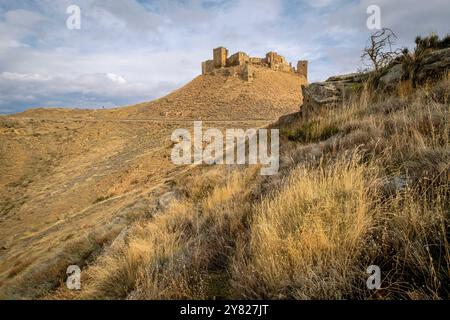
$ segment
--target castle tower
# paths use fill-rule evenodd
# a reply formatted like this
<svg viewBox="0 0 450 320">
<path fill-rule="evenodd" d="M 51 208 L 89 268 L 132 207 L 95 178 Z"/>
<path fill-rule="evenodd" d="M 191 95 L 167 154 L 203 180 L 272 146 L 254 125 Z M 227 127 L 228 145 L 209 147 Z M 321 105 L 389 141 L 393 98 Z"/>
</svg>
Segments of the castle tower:
<svg viewBox="0 0 450 320">
<path fill-rule="evenodd" d="M 218 48 L 213 49 L 213 55 L 214 67 L 217 68 L 221 68 L 226 66 L 228 54 L 228 50 L 226 48 L 222 47 L 218 47 Z"/>
<path fill-rule="evenodd" d="M 206 73 L 206 61 L 202 62 L 201 65 L 202 75 L 205 75 Z"/>
<path fill-rule="evenodd" d="M 297 73 L 300 75 L 304 76 L 306 80 L 308 77 L 307 78 L 308 68 L 308 61 L 306 60 L 299 60 L 297 64 Z"/>
<path fill-rule="evenodd" d="M 267 65 L 268 63 L 269 67 L 271 67 L 274 61 L 274 59 L 275 53 L 273 52 L 269 52 L 267 53 L 266 52 L 266 57 Z"/>
<path fill-rule="evenodd" d="M 207 60 L 203 62 L 202 63 L 202 75 L 208 74 L 213 72 L 214 70 L 214 61 L 212 60 Z"/>
</svg>

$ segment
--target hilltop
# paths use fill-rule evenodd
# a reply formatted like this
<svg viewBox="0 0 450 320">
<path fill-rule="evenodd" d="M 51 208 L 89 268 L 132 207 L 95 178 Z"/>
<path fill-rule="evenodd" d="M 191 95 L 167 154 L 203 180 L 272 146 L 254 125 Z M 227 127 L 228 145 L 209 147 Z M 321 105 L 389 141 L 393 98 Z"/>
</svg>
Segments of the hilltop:
<svg viewBox="0 0 450 320">
<path fill-rule="evenodd" d="M 262 67 L 254 67 L 254 80 L 250 82 L 243 80 L 237 75 L 229 75 L 229 69 L 223 69 L 213 75 L 208 74 L 199 76 L 182 88 L 164 97 L 153 102 L 140 104 L 112 112 L 111 116 L 118 117 L 141 118 L 154 118 L 171 120 L 182 119 L 227 120 L 257 119 L 264 120 L 274 120 L 282 115 L 296 111 L 301 103 L 301 85 L 306 83 L 306 79 L 289 73 L 278 72 Z"/>
<path fill-rule="evenodd" d="M 307 61 L 299 61 L 297 70 L 289 65 L 283 57 L 274 52 L 268 52 L 266 58 L 252 58 L 241 51 L 229 57 L 228 52 L 225 48 L 220 47 L 213 50 L 215 60 L 209 60 L 203 64 L 202 74 L 181 88 L 157 100 L 130 106 L 106 110 L 80 110 L 56 108 L 47 109 L 43 108 L 31 109 L 12 116 L 16 117 L 67 118 L 102 119 L 146 119 L 170 121 L 175 120 L 212 120 L 216 121 L 227 120 L 275 120 L 282 115 L 295 112 L 302 103 L 301 84 L 307 84 Z M 211 64 L 206 71 L 206 64 Z"/>
<path fill-rule="evenodd" d="M 14 117 L 73 118 L 110 119 L 108 118 L 131 119 L 182 120 L 205 119 L 213 120 L 270 119 L 275 119 L 284 114 L 296 111 L 301 103 L 301 84 L 307 83 L 305 78 L 291 74 L 274 71 L 263 67 L 255 67 L 253 81 L 248 82 L 235 75 L 227 75 L 227 69 L 218 72 L 214 75 L 200 75 L 181 88 L 165 96 L 154 101 L 141 103 L 136 105 L 106 110 L 89 110 L 54 108 L 47 108 L 31 109 L 11 116 Z"/>
</svg>

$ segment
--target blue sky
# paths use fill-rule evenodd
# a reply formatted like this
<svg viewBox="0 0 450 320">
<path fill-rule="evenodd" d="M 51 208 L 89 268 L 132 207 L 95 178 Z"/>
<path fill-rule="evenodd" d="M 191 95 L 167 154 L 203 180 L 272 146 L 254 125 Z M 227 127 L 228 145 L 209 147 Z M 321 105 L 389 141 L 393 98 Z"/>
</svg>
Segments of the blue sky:
<svg viewBox="0 0 450 320">
<path fill-rule="evenodd" d="M 199 0 L 159 1 L 145 0 L 0 0 L 0 113 L 11 113 L 34 107 L 69 107 L 90 108 L 111 107 L 152 100 L 180 87 L 199 74 L 201 61 L 211 58 L 213 47 L 226 46 L 231 52 L 244 51 L 253 56 L 262 56 L 269 51 L 277 51 L 295 64 L 298 59 L 310 60 L 310 81 L 323 80 L 332 75 L 356 71 L 361 65 L 359 56 L 370 31 L 366 28 L 367 7 L 374 4 L 380 6 L 382 27 L 391 27 L 398 36 L 398 46 L 411 46 L 415 36 L 436 32 L 442 36 L 450 31 L 450 0 L 411 1 L 367 0 Z M 78 5 L 81 9 L 81 30 L 69 30 L 66 26 L 68 5 Z"/>
</svg>

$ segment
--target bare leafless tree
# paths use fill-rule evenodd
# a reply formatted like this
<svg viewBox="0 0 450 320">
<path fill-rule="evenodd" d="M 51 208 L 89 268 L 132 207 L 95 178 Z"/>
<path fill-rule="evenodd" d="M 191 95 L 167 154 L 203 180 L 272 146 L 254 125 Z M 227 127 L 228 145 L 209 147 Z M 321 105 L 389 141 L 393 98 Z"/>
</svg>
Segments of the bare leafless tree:
<svg viewBox="0 0 450 320">
<path fill-rule="evenodd" d="M 392 60 L 398 56 L 399 51 L 393 49 L 397 37 L 391 29 L 387 28 L 383 28 L 372 33 L 367 41 L 366 46 L 363 51 L 361 58 L 363 62 L 366 66 L 370 66 L 374 68 L 376 72 L 380 71 L 384 67 L 389 64 Z"/>
</svg>

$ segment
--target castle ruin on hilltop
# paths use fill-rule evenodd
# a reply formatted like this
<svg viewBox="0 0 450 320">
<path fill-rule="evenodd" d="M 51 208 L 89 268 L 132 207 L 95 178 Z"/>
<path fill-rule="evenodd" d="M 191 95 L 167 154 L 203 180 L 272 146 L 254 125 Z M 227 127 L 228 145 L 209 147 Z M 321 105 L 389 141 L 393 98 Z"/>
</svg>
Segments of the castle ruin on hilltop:
<svg viewBox="0 0 450 320">
<path fill-rule="evenodd" d="M 307 78 L 307 73 L 308 61 L 304 60 L 299 60 L 297 64 L 297 68 L 293 67 L 291 63 L 288 63 L 284 57 L 274 52 L 268 52 L 265 58 L 251 57 L 243 52 L 238 52 L 228 57 L 228 49 L 221 47 L 213 49 L 213 59 L 202 62 L 202 75 L 213 74 L 218 70 L 225 68 L 229 68 L 240 75 L 244 80 L 249 81 L 253 78 L 253 67 L 258 66 L 270 68 L 271 70 L 292 73 Z"/>
</svg>

